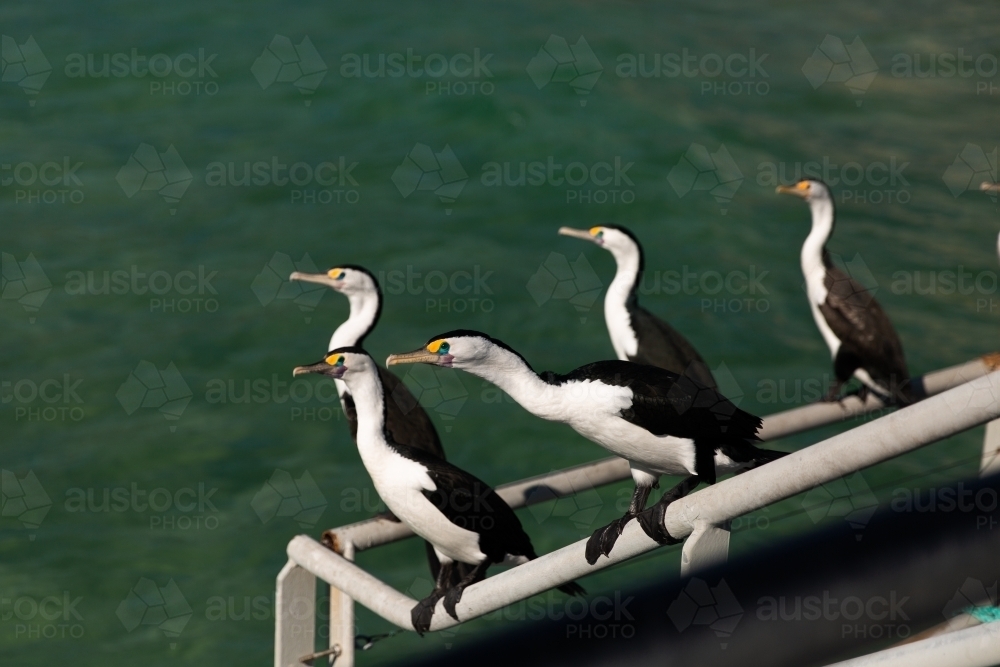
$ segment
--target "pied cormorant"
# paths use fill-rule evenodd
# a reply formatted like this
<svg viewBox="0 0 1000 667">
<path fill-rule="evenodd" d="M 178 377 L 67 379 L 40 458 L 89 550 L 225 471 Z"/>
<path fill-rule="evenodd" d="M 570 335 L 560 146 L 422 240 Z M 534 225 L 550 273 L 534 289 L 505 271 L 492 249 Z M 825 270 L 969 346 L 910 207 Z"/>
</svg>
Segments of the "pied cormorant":
<svg viewBox="0 0 1000 667">
<path fill-rule="evenodd" d="M 608 555 L 627 522 L 637 516 L 646 534 L 661 544 L 676 542 L 662 524 L 667 505 L 691 490 L 700 482 L 715 483 L 717 473 L 741 470 L 771 461 L 784 454 L 753 447 L 762 419 L 741 410 L 714 389 L 697 383 L 692 378 L 655 367 L 621 360 L 598 361 L 562 375 L 551 372 L 536 373 L 522 356 L 500 341 L 476 331 L 459 330 L 433 337 L 426 346 L 411 353 L 391 355 L 386 364 L 423 363 L 463 369 L 495 384 L 528 411 L 540 418 L 565 423 L 587 438 L 628 461 L 636 487 L 629 508 L 623 517 L 594 532 L 587 544 L 586 558 L 592 565 L 601 554 Z M 649 494 L 661 475 L 689 475 L 648 510 L 644 508 Z"/>
<path fill-rule="evenodd" d="M 613 225 L 600 225 L 585 231 L 561 226 L 559 234 L 590 241 L 607 250 L 613 255 L 617 266 L 616 274 L 607 291 L 604 302 L 605 321 L 617 359 L 651 365 L 691 377 L 702 385 L 716 387 L 715 381 L 706 363 L 694 347 L 670 325 L 652 314 L 638 304 L 638 292 L 644 269 L 644 253 L 641 245 L 635 236 L 624 227 Z"/>
<path fill-rule="evenodd" d="M 383 302 L 381 289 L 374 275 L 365 268 L 356 265 L 342 264 L 322 274 L 292 273 L 290 279 L 322 284 L 346 296 L 350 307 L 349 318 L 336 328 L 329 341 L 328 350 L 351 346 L 362 346 L 366 337 L 371 333 L 380 318 Z M 406 386 L 396 375 L 383 368 L 378 369 L 386 393 L 392 400 L 387 401 L 387 428 L 396 442 L 427 451 L 441 458 L 446 457 L 433 422 Z M 345 382 L 335 381 L 341 403 L 352 437 L 356 441 L 357 420 L 354 402 Z"/>
<path fill-rule="evenodd" d="M 836 381 L 827 394 L 826 400 L 839 400 L 841 387 L 854 375 L 862 384 L 862 399 L 868 389 L 887 401 L 903 404 L 912 402 L 910 379 L 901 342 L 888 317 L 870 292 L 833 264 L 825 246 L 832 233 L 835 221 L 835 206 L 829 189 L 824 183 L 814 180 L 803 180 L 792 186 L 778 186 L 777 192 L 801 197 L 809 204 L 813 226 L 801 249 L 801 265 L 805 279 L 808 298 L 814 319 L 831 353 Z"/>
<path fill-rule="evenodd" d="M 412 609 L 411 618 L 414 629 L 421 633 L 429 629 L 437 601 L 444 597 L 444 609 L 458 621 L 456 606 L 465 588 L 483 579 L 490 565 L 508 560 L 518 563 L 537 558 L 532 544 L 515 513 L 489 486 L 472 475 L 425 451 L 396 442 L 386 427 L 387 402 L 378 366 L 361 347 L 344 347 L 331 351 L 321 362 L 293 369 L 294 374 L 319 373 L 344 381 L 354 398 L 358 420 L 357 443 L 359 453 L 378 493 L 393 513 L 415 533 L 431 543 L 441 565 L 433 591 Z M 583 594 L 583 589 L 574 582 L 558 587 L 570 595 Z M 466 574 L 456 583 L 451 577 L 458 563 L 469 566 Z"/>
</svg>

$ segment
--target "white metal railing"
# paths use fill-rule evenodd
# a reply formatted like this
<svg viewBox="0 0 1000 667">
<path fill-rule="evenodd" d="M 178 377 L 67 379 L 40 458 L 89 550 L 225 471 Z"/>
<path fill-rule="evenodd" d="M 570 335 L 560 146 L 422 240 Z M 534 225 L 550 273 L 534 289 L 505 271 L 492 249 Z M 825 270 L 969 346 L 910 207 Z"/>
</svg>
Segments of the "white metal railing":
<svg viewBox="0 0 1000 667">
<path fill-rule="evenodd" d="M 1000 364 L 999 355 L 989 355 L 962 365 L 938 371 L 917 379 L 918 393 L 932 397 L 739 476 L 731 478 L 670 504 L 664 522 L 671 535 L 687 539 L 682 550 L 682 575 L 728 558 L 729 531 L 725 528 L 732 519 L 853 472 L 1000 417 L 1000 373 L 993 372 Z M 330 646 L 339 649 L 338 667 L 354 665 L 354 600 L 400 627 L 411 630 L 410 611 L 416 602 L 352 563 L 354 553 L 413 535 L 404 525 L 376 518 L 328 531 L 323 536 L 329 548 L 302 534 L 288 544 L 289 561 L 277 578 L 275 667 L 290 667 L 314 651 L 316 576 L 330 584 Z M 591 567 L 584 558 L 585 539 L 467 588 L 458 606 L 459 618 L 466 621 L 658 547 L 635 522 L 629 523 L 610 556 Z M 497 487 L 498 493 L 514 508 L 572 494 L 629 478 L 627 462 L 615 457 Z M 768 441 L 886 407 L 871 394 L 865 403 L 853 396 L 840 403 L 812 404 L 765 418 L 761 436 Z M 983 463 L 996 464 L 996 443 L 1000 429 L 991 423 L 985 442 Z M 430 628 L 438 631 L 458 623 L 439 608 Z"/>
</svg>

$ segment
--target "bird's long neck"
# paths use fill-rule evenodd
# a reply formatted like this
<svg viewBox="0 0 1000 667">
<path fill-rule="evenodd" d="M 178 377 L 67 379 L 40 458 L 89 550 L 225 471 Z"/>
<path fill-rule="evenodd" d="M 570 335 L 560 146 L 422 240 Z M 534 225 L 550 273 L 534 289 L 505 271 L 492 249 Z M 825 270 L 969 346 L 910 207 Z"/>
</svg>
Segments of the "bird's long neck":
<svg viewBox="0 0 1000 667">
<path fill-rule="evenodd" d="M 637 292 L 642 279 L 643 265 L 643 256 L 641 248 L 633 246 L 626 250 L 620 249 L 612 250 L 617 268 L 615 276 L 607 291 L 604 302 L 604 312 L 606 324 L 618 359 L 627 359 L 637 353 L 638 342 L 631 321 L 629 310 L 637 306 Z"/>
<path fill-rule="evenodd" d="M 493 348 L 485 362 L 478 363 L 475 367 L 468 370 L 499 387 L 524 408 L 536 416 L 547 419 L 551 418 L 551 404 L 556 387 L 547 383 L 519 356 L 503 348 Z"/>
<path fill-rule="evenodd" d="M 381 311 L 381 295 L 376 292 L 346 294 L 350 305 L 350 313 L 348 319 L 337 328 L 331 338 L 328 349 L 333 350 L 341 347 L 362 346 L 365 337 L 370 333 L 378 321 Z"/>
<path fill-rule="evenodd" d="M 637 246 L 631 246 L 627 250 L 619 249 L 611 250 L 617 265 L 615 277 L 609 287 L 605 300 L 606 304 L 611 303 L 625 307 L 626 303 L 636 300 L 638 288 L 641 281 L 644 267 L 644 260 L 642 250 Z"/>
<path fill-rule="evenodd" d="M 825 246 L 832 233 L 835 213 L 833 201 L 827 199 L 817 199 L 809 202 L 812 216 L 812 228 L 802 247 L 800 259 L 803 273 L 811 296 L 815 297 L 820 301 L 824 300 L 817 295 L 821 292 L 825 298 L 825 288 L 824 284 L 826 269 L 824 260 Z"/>
<path fill-rule="evenodd" d="M 373 466 L 379 466 L 381 461 L 393 452 L 385 434 L 386 416 L 385 397 L 377 369 L 373 362 L 368 372 L 351 374 L 350 379 L 345 381 L 354 399 L 358 422 L 357 441 L 359 452 L 366 467 L 371 470 Z"/>
</svg>

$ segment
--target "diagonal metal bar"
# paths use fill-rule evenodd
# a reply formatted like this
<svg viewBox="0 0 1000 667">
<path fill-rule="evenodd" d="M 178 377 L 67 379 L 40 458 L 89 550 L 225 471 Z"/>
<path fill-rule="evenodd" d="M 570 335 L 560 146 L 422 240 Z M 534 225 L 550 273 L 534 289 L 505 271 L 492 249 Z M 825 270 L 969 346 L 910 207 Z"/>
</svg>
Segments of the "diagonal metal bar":
<svg viewBox="0 0 1000 667">
<path fill-rule="evenodd" d="M 743 474 L 731 478 L 674 502 L 668 509 L 663 523 L 672 536 L 685 539 L 698 526 L 721 526 L 731 519 L 862 469 L 1000 417 L 1000 372 L 994 372 L 962 385 Z M 467 589 L 457 608 L 463 622 L 657 548 L 657 544 L 645 535 L 635 521 L 628 524 L 609 558 L 603 558 L 591 567 L 584 558 L 585 539 L 491 577 Z M 416 602 L 307 536 L 297 536 L 288 545 L 288 558 L 396 625 L 410 629 L 409 611 Z M 430 629 L 439 630 L 458 624 L 438 606 Z"/>
</svg>

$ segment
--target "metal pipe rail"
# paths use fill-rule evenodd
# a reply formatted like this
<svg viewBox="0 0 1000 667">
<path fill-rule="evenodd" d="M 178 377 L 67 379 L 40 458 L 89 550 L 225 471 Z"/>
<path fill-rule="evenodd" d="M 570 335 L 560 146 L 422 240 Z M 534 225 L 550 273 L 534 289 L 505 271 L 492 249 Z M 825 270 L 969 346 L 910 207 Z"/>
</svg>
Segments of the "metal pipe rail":
<svg viewBox="0 0 1000 667">
<path fill-rule="evenodd" d="M 496 487 L 497 493 L 514 509 L 570 495 L 628 479 L 630 472 L 627 462 L 618 456 L 604 459 Z M 764 417 L 760 433 L 762 441 L 774 440 L 874 412 L 887 406 L 871 392 L 864 402 L 856 396 L 850 396 L 839 402 L 814 403 Z M 340 554 L 345 544 L 352 543 L 355 553 L 410 537 L 414 534 L 403 524 L 380 518 L 374 518 L 326 531 L 322 541 Z M 917 395 L 928 397 L 980 377 L 1000 367 L 1000 353 L 992 353 L 965 363 L 929 373 L 912 381 Z"/>
<path fill-rule="evenodd" d="M 689 537 L 683 548 L 682 569 L 701 550 L 710 554 L 718 551 L 720 542 L 728 543 L 728 532 L 721 528 L 732 519 L 851 473 L 1000 417 L 1000 372 L 991 372 L 959 386 L 787 456 L 762 467 L 731 478 L 670 504 L 663 524 L 675 538 Z M 275 664 L 281 667 L 297 663 L 298 657 L 312 652 L 313 633 L 306 628 L 296 636 L 287 626 L 281 612 L 299 596 L 306 600 L 315 595 L 315 579 L 317 575 L 343 594 L 331 597 L 331 629 L 353 630 L 353 614 L 344 613 L 352 598 L 400 627 L 410 629 L 410 610 L 416 601 L 386 585 L 351 562 L 353 544 L 347 541 L 344 557 L 306 536 L 298 536 L 288 544 L 289 563 L 278 578 L 278 605 Z M 628 523 L 610 558 L 602 558 L 593 567 L 584 560 L 585 539 L 498 574 L 468 588 L 456 609 L 464 622 L 659 547 L 634 522 Z M 441 630 L 458 624 L 438 606 L 430 629 Z M 340 660 L 353 661 L 353 642 L 344 646 Z"/>
</svg>

